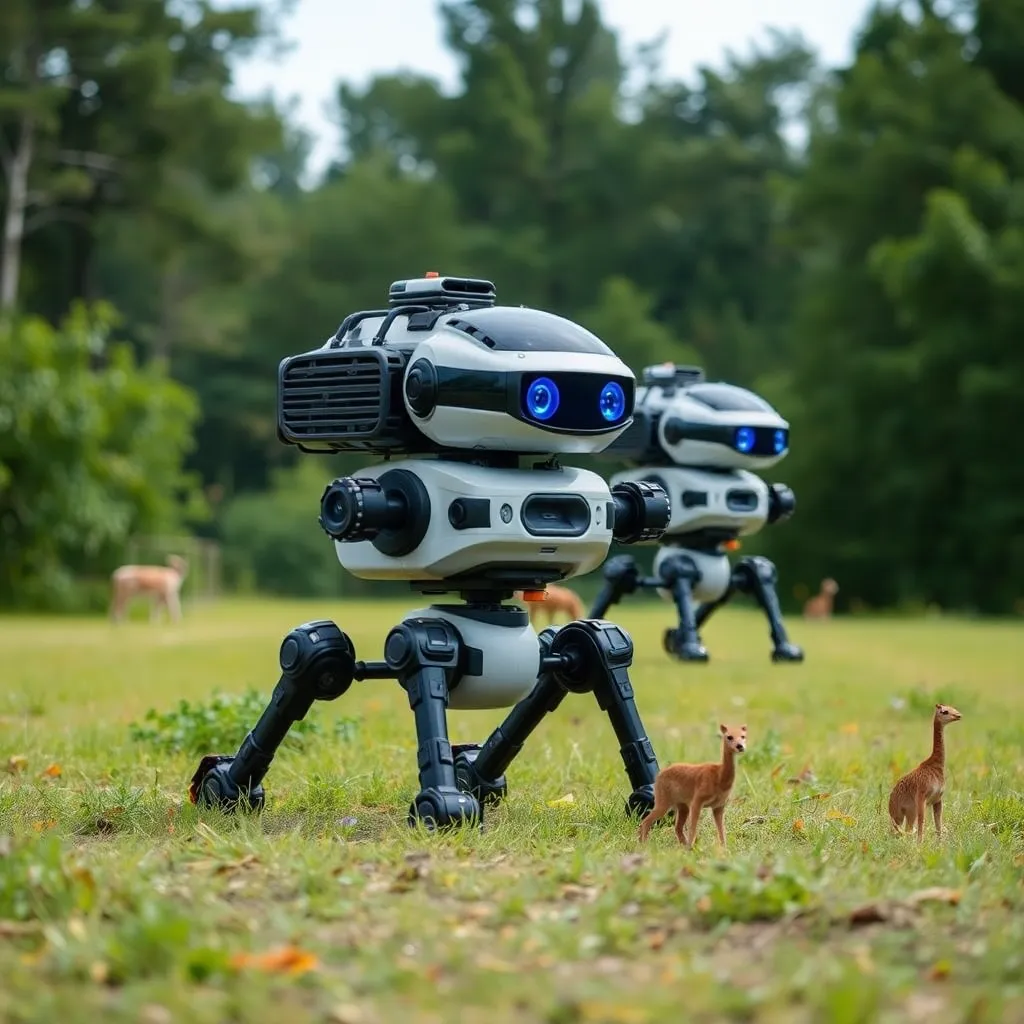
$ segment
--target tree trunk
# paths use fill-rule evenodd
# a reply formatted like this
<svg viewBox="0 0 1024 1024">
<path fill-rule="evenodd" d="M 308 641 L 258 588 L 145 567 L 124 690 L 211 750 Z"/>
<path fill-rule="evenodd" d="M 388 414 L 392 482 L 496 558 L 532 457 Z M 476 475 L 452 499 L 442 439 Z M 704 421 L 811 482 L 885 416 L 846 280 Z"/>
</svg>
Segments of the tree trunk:
<svg viewBox="0 0 1024 1024">
<path fill-rule="evenodd" d="M 31 114 L 25 113 L 22 117 L 19 136 L 15 149 L 7 163 L 7 201 L 5 209 L 2 248 L 0 252 L 0 312 L 8 312 L 13 309 L 17 301 L 21 258 L 29 193 L 28 186 L 33 154 L 35 124 Z"/>
</svg>

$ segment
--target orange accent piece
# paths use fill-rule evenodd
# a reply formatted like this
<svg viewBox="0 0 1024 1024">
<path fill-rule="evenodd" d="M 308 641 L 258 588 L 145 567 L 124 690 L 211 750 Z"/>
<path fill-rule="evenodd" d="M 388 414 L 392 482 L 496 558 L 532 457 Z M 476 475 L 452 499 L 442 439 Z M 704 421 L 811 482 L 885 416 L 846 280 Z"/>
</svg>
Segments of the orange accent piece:
<svg viewBox="0 0 1024 1024">
<path fill-rule="evenodd" d="M 440 277 L 438 271 L 429 271 L 425 273 L 425 278 L 431 279 Z"/>
<path fill-rule="evenodd" d="M 543 590 L 531 590 L 529 591 L 523 591 L 523 600 L 527 602 L 539 602 L 547 600 L 547 592 Z"/>
<path fill-rule="evenodd" d="M 735 540 L 726 541 L 723 546 L 729 551 L 735 551 L 741 548 L 741 541 L 733 539 Z"/>
</svg>

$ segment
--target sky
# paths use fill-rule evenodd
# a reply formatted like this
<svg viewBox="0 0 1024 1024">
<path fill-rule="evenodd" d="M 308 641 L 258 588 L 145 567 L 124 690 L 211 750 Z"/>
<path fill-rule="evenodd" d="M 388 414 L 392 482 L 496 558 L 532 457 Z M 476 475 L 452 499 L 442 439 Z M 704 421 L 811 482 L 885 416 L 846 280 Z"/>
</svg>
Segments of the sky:
<svg viewBox="0 0 1024 1024">
<path fill-rule="evenodd" d="M 340 81 L 360 86 L 375 74 L 406 70 L 432 75 L 448 90 L 457 84 L 457 67 L 443 43 L 437 0 L 294 0 L 296 6 L 283 23 L 283 35 L 292 45 L 284 56 L 251 58 L 235 70 L 235 90 L 239 96 L 254 97 L 271 92 L 280 100 L 296 100 L 295 119 L 313 133 L 315 142 L 310 171 L 317 172 L 341 152 L 340 133 L 330 117 L 330 107 Z M 799 30 L 826 65 L 843 64 L 851 55 L 854 36 L 866 14 L 872 0 L 599 0 L 604 22 L 617 32 L 623 53 L 666 32 L 662 69 L 665 77 L 689 80 L 699 65 L 719 66 L 727 50 L 745 54 L 753 42 L 765 40 L 766 29 Z M 218 6 L 233 7 L 242 0 L 220 0 Z"/>
</svg>

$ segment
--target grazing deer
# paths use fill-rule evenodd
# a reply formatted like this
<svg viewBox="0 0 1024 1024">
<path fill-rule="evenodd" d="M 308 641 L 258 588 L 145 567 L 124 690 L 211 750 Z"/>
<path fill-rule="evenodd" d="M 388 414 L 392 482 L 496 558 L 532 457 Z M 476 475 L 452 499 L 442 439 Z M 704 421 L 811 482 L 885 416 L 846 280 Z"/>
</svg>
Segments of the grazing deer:
<svg viewBox="0 0 1024 1024">
<path fill-rule="evenodd" d="M 555 616 L 560 612 L 566 613 L 570 621 L 586 618 L 585 609 L 581 599 L 575 592 L 567 588 L 555 585 L 549 585 L 543 592 L 544 596 L 541 600 L 527 599 L 522 591 L 515 592 L 515 596 L 518 600 L 522 600 L 529 605 L 529 612 L 531 624 L 535 624 L 542 611 L 546 611 L 549 624 L 553 623 Z"/>
<path fill-rule="evenodd" d="M 930 756 L 909 773 L 897 781 L 890 795 L 888 808 L 893 830 L 897 833 L 911 821 L 916 828 L 918 843 L 923 840 L 925 809 L 928 804 L 932 807 L 937 836 L 941 837 L 942 798 L 944 789 L 944 729 L 948 724 L 961 720 L 961 712 L 948 705 L 936 704 L 933 719 L 933 747 Z"/>
<path fill-rule="evenodd" d="M 112 596 L 110 615 L 114 622 L 122 620 L 129 600 L 138 595 L 147 595 L 151 597 L 151 621 L 155 621 L 162 605 L 172 620 L 179 621 L 181 617 L 180 590 L 188 570 L 188 561 L 179 555 L 170 555 L 167 559 L 167 566 L 149 565 L 124 565 L 112 572 Z"/>
<path fill-rule="evenodd" d="M 804 619 L 823 619 L 830 618 L 833 611 L 834 599 L 839 587 L 835 580 L 826 577 L 821 583 L 820 592 L 806 601 L 803 611 Z"/>
<path fill-rule="evenodd" d="M 747 725 L 731 726 L 720 724 L 723 746 L 721 762 L 670 764 L 659 772 L 654 783 L 655 806 L 640 824 L 640 842 L 645 842 L 651 827 L 671 809 L 675 809 L 675 832 L 678 840 L 689 849 L 693 846 L 702 809 L 707 807 L 711 809 L 721 845 L 725 848 L 724 810 L 728 802 L 735 779 L 735 755 L 744 753 L 747 745 Z"/>
</svg>

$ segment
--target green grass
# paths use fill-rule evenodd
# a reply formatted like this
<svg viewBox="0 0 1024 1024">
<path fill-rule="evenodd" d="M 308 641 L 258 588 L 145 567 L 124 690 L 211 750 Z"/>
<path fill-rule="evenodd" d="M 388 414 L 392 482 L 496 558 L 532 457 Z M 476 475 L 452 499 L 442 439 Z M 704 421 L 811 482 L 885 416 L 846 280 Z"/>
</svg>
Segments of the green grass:
<svg viewBox="0 0 1024 1024">
<path fill-rule="evenodd" d="M 299 621 L 330 615 L 352 634 L 360 657 L 379 658 L 385 633 L 409 605 L 338 605 L 254 602 L 188 608 L 182 626 L 23 618 L 0 620 L 0 1021 L 280 1022 L 621 1021 L 1007 1021 L 1024 1019 L 1024 689 L 1024 632 L 1019 625 L 950 620 L 793 622 L 792 631 L 809 655 L 804 666 L 770 665 L 765 622 L 745 608 L 722 612 L 704 634 L 714 661 L 702 667 L 673 664 L 660 649 L 669 606 L 627 603 L 618 619 L 634 634 L 637 702 L 662 763 L 718 757 L 717 723 L 747 723 L 751 738 L 726 815 L 730 849 L 721 852 L 706 814 L 692 854 L 677 846 L 670 825 L 657 828 L 642 852 L 622 808 L 628 787 L 610 727 L 590 697 L 572 696 L 541 727 L 508 773 L 509 799 L 489 815 L 485 832 L 436 837 L 406 828 L 405 814 L 416 787 L 413 717 L 396 683 L 357 683 L 345 698 L 310 712 L 317 726 L 281 752 L 267 780 L 268 808 L 258 819 L 197 811 L 182 799 L 197 758 L 130 733 L 150 708 L 169 713 L 186 698 L 185 730 L 230 731 L 233 746 L 250 720 L 228 705 L 204 724 L 198 710 L 213 694 L 270 693 L 280 637 Z M 929 832 L 923 845 L 890 834 L 884 808 L 891 781 L 928 753 L 932 705 L 952 702 L 965 716 L 949 730 L 944 840 Z M 452 712 L 452 741 L 482 740 L 503 715 L 499 712 Z M 288 946 L 308 954 L 293 975 L 240 957 Z M 956 894 L 911 905 L 912 895 L 935 886 Z M 854 926 L 850 914 L 870 904 L 881 921 Z"/>
</svg>

